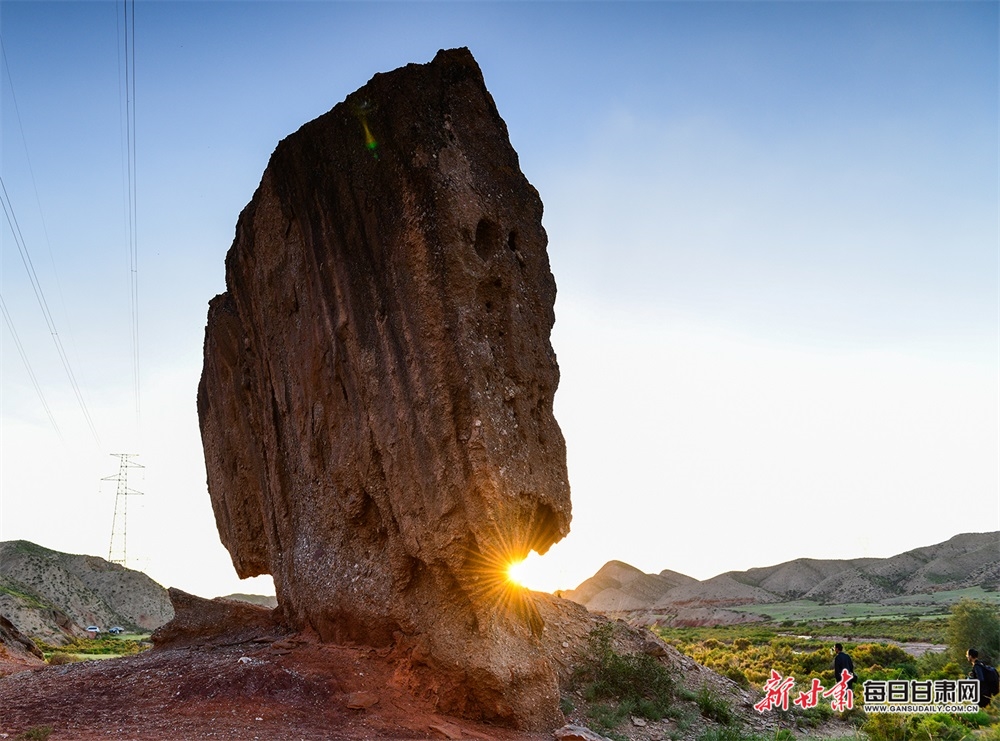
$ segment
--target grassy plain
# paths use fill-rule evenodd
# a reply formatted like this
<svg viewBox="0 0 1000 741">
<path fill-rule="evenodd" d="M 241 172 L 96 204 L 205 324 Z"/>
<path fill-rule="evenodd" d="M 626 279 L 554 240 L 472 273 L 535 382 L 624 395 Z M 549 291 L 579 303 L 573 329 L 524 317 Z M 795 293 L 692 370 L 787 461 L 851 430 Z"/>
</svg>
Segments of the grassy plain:
<svg viewBox="0 0 1000 741">
<path fill-rule="evenodd" d="M 1000 592 L 988 592 L 978 586 L 960 590 L 953 590 L 894 598 L 878 603 L 851 603 L 838 605 L 824 604 L 809 600 L 799 600 L 781 603 L 745 605 L 726 608 L 733 611 L 766 616 L 769 621 L 778 622 L 824 621 L 837 623 L 866 620 L 901 620 L 905 619 L 938 620 L 948 617 L 950 606 L 965 598 L 1000 606 Z"/>
<path fill-rule="evenodd" d="M 71 643 L 64 646 L 53 646 L 40 642 L 36 642 L 49 663 L 65 663 L 88 660 L 114 658 L 133 655 L 141 652 L 150 647 L 149 640 L 149 633 L 145 634 L 125 634 L 115 637 L 108 636 L 94 639 L 88 638 L 77 639 Z"/>
<path fill-rule="evenodd" d="M 948 642 L 950 608 L 964 598 L 1000 607 L 1000 594 L 976 588 L 891 599 L 882 604 L 825 605 L 805 600 L 786 603 L 729 608 L 768 616 L 768 621 L 725 626 L 677 628 L 656 626 L 654 631 L 685 654 L 746 687 L 761 690 L 773 669 L 785 677 L 794 677 L 796 688 L 807 687 L 814 677 L 825 687 L 833 686 L 831 645 L 838 640 L 853 658 L 859 680 L 963 679 L 969 670 L 968 664 L 954 661 L 947 653 L 932 650 L 918 657 L 906 651 L 906 644 L 921 643 L 944 647 Z M 864 714 L 864 702 L 856 695 L 855 709 L 834 715 L 828 705 L 805 710 L 787 711 L 789 727 L 802 728 L 836 715 L 854 725 L 854 734 L 848 737 L 868 741 L 902 741 L 912 739 L 931 741 L 1000 741 L 1000 699 L 995 698 L 991 706 L 975 714 Z M 698 741 L 763 741 L 740 729 L 724 727 L 703 735 Z"/>
</svg>

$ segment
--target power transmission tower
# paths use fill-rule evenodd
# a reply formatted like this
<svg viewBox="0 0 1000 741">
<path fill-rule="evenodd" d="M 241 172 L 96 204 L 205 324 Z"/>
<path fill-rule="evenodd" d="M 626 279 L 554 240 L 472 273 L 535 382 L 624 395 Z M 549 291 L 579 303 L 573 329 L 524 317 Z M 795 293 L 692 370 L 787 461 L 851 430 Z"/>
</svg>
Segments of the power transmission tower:
<svg viewBox="0 0 1000 741">
<path fill-rule="evenodd" d="M 109 549 L 108 561 L 127 567 L 127 500 L 130 495 L 142 495 L 142 492 L 130 489 L 127 482 L 127 471 L 131 468 L 145 468 L 141 465 L 132 461 L 138 454 L 119 453 L 110 455 L 120 458 L 119 472 L 115 475 L 103 478 L 104 481 L 117 481 L 117 488 L 111 538 Z"/>
</svg>

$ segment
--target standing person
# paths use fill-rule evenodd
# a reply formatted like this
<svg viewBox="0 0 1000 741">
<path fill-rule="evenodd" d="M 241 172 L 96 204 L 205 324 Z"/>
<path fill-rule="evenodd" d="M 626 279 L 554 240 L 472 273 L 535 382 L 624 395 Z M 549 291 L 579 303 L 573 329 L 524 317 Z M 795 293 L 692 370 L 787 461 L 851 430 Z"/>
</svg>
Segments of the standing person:
<svg viewBox="0 0 1000 741">
<path fill-rule="evenodd" d="M 968 674 L 969 678 L 978 680 L 979 686 L 979 696 L 978 705 L 983 708 L 990 704 L 992 695 L 990 690 L 992 689 L 991 684 L 987 676 L 987 668 L 983 661 L 980 661 L 978 651 L 974 648 L 969 648 L 966 655 L 967 659 L 972 665 L 972 671 Z"/>
<path fill-rule="evenodd" d="M 844 651 L 842 644 L 838 642 L 834 647 L 835 658 L 834 659 L 834 678 L 837 683 L 841 681 L 843 672 L 846 670 L 850 673 L 851 678 L 847 683 L 848 688 L 852 688 L 856 679 L 856 675 L 851 657 Z"/>
</svg>

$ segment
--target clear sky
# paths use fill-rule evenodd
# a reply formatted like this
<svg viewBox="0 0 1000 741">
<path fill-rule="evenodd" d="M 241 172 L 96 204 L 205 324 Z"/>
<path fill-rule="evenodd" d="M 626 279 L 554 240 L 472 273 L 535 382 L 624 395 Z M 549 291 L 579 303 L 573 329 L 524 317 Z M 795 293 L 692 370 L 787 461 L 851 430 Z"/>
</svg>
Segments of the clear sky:
<svg viewBox="0 0 1000 741">
<path fill-rule="evenodd" d="M 116 453 L 138 453 L 144 468 L 130 471 L 128 534 L 128 561 L 162 583 L 207 596 L 272 589 L 267 578 L 239 582 L 217 536 L 206 487 L 195 402 L 208 300 L 224 290 L 224 262 L 239 212 L 250 199 L 276 143 L 384 70 L 431 60 L 438 49 L 467 45 L 481 66 L 527 177 L 540 192 L 558 294 L 553 342 L 563 374 L 555 409 L 567 441 L 574 516 L 571 534 L 537 563 L 536 587 L 572 588 L 614 558 L 653 573 L 668 568 L 699 578 L 798 558 L 888 556 L 970 531 L 1000 530 L 998 349 L 998 2 L 563 2 L 533 3 L 137 2 L 134 23 L 134 240 L 137 322 L 132 321 L 123 4 L 118 2 L 0 2 L 3 220 L 0 224 L 0 290 L 11 324 L 0 324 L 0 540 L 27 539 L 57 550 L 108 556 L 115 496 Z M 37 394 L 10 326 L 42 392 Z"/>
</svg>

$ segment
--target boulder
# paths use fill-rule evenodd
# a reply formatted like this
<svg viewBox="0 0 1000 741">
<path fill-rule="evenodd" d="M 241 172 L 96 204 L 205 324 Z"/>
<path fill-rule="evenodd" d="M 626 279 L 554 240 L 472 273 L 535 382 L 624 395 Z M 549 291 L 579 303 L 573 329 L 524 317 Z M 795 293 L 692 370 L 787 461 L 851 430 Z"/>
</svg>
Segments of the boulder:
<svg viewBox="0 0 1000 741">
<path fill-rule="evenodd" d="M 26 636 L 9 620 L 4 616 L 0 614 L 0 676 L 16 672 L 22 669 L 31 668 L 44 664 L 44 655 L 31 639 Z"/>
<path fill-rule="evenodd" d="M 504 570 L 532 550 L 543 553 L 569 531 L 570 505 L 564 441 L 551 409 L 560 373 L 549 338 L 554 319 L 555 282 L 550 271 L 539 194 L 526 180 L 482 73 L 468 49 L 440 51 L 432 62 L 378 75 L 336 107 L 278 143 L 251 201 L 241 214 L 226 262 L 226 292 L 210 302 L 198 403 L 209 490 L 220 535 L 240 576 L 273 575 L 281 614 L 292 629 L 314 631 L 324 640 L 393 648 L 409 662 L 415 688 L 436 696 L 440 710 L 523 727 L 552 729 L 562 723 L 554 670 L 537 649 L 543 623 L 529 593 L 510 584 Z"/>
<path fill-rule="evenodd" d="M 286 631 L 279 610 L 240 601 L 223 598 L 207 599 L 193 595 L 176 588 L 170 588 L 168 592 L 174 612 L 174 619 L 154 631 L 150 639 L 157 648 L 176 648 L 197 645 L 229 644 L 268 639 L 275 641 Z"/>
</svg>

